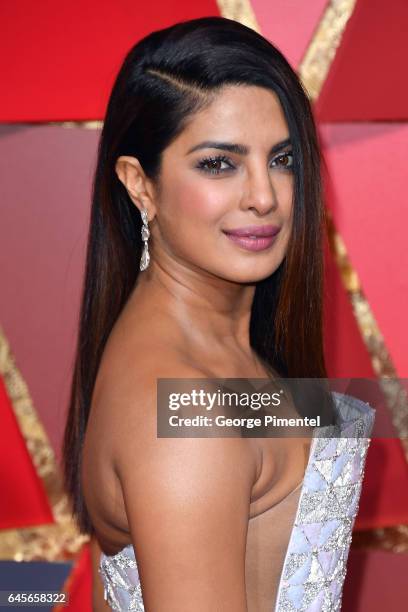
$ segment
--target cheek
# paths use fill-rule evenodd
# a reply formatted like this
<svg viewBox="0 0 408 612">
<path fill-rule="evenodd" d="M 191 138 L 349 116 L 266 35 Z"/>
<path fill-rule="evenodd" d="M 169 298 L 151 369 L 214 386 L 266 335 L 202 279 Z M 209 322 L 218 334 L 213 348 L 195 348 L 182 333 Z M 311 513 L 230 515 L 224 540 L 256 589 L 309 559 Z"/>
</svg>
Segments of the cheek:
<svg viewBox="0 0 408 612">
<path fill-rule="evenodd" d="M 291 174 L 282 174 L 275 178 L 275 185 L 278 196 L 278 198 L 282 211 L 288 214 L 291 212 L 294 189 L 294 176 Z"/>
<path fill-rule="evenodd" d="M 218 181 L 204 181 L 203 178 L 193 176 L 188 178 L 184 177 L 178 179 L 174 177 L 167 183 L 169 189 L 164 189 L 165 199 L 166 217 L 170 214 L 174 217 L 177 217 L 179 223 L 183 223 L 183 220 L 189 220 L 215 222 L 220 219 L 226 209 L 228 201 L 228 195 Z"/>
</svg>

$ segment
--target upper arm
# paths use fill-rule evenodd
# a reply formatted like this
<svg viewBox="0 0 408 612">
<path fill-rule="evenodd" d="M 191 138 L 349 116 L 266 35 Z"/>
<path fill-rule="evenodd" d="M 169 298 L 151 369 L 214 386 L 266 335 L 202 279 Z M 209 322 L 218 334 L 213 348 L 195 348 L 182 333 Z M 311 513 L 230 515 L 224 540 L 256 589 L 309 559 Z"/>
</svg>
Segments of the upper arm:
<svg viewBox="0 0 408 612">
<path fill-rule="evenodd" d="M 133 410 L 138 426 L 126 428 L 127 434 L 116 456 L 116 464 L 122 487 L 128 520 L 138 565 L 145 605 L 148 612 L 207 612 L 211 610 L 222 612 L 246 612 L 245 575 L 245 554 L 251 490 L 256 476 L 255 460 L 247 440 L 239 438 L 156 438 L 156 407 L 145 393 L 140 394 Z"/>
</svg>

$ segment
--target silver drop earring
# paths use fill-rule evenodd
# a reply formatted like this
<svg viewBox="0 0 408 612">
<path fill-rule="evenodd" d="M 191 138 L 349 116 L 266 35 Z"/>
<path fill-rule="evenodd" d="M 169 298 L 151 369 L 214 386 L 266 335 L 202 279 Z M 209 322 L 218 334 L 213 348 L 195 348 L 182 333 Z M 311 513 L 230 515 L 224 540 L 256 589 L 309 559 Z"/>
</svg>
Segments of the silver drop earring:
<svg viewBox="0 0 408 612">
<path fill-rule="evenodd" d="M 141 229 L 141 236 L 144 243 L 144 246 L 140 262 L 140 269 L 141 271 L 145 270 L 148 266 L 150 261 L 150 257 L 148 249 L 148 241 L 150 233 L 148 226 L 148 216 L 147 209 L 143 208 L 141 212 L 142 222 L 143 220 L 143 225 Z"/>
</svg>

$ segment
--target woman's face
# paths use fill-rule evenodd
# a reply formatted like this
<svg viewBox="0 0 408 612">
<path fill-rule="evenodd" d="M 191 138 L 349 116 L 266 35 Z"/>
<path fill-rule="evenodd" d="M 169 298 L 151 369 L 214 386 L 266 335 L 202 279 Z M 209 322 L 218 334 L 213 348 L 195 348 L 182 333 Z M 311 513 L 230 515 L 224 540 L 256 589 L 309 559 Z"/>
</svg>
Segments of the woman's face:
<svg viewBox="0 0 408 612">
<path fill-rule="evenodd" d="M 156 219 L 152 227 L 153 255 L 164 262 L 170 257 L 195 270 L 201 270 L 230 281 L 251 283 L 266 278 L 278 268 L 285 255 L 291 231 L 293 199 L 293 162 L 287 124 L 277 96 L 269 90 L 254 86 L 225 86 L 205 110 L 195 114 L 184 130 L 163 152 L 159 199 L 156 203 Z"/>
</svg>

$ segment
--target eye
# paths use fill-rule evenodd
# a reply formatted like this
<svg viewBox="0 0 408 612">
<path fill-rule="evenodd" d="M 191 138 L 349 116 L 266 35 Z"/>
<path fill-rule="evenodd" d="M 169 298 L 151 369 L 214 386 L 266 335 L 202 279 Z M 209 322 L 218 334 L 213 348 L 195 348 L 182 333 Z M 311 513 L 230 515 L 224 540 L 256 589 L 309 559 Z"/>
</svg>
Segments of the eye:
<svg viewBox="0 0 408 612">
<path fill-rule="evenodd" d="M 234 168 L 230 160 L 226 156 L 220 155 L 219 156 L 209 157 L 203 159 L 197 164 L 197 168 L 211 174 L 219 174 Z"/>
<path fill-rule="evenodd" d="M 272 164 L 270 165 L 280 167 L 284 169 L 292 169 L 293 165 L 293 153 L 290 151 L 285 152 L 280 154 L 272 160 Z"/>
</svg>

